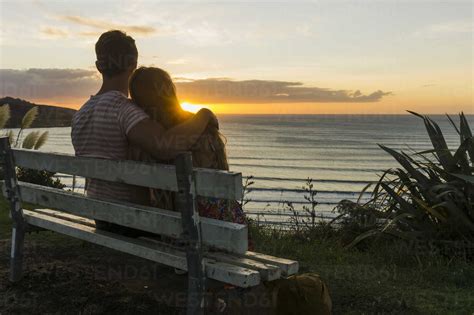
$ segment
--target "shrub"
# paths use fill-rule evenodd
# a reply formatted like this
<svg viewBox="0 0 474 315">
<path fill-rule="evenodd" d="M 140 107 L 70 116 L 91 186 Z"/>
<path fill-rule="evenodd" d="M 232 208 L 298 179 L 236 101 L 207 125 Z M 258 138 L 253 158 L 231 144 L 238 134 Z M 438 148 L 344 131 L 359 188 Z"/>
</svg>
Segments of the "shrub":
<svg viewBox="0 0 474 315">
<path fill-rule="evenodd" d="M 41 132 L 39 131 L 33 131 L 26 135 L 20 144 L 20 137 L 24 130 L 30 127 L 35 120 L 38 114 L 38 107 L 32 107 L 25 115 L 22 120 L 19 132 L 15 137 L 12 130 L 6 132 L 5 136 L 9 137 L 10 144 L 14 147 L 20 147 L 26 149 L 32 149 L 37 150 L 44 145 L 48 138 L 48 131 Z M 27 182 L 61 189 L 65 187 L 58 178 L 55 178 L 55 173 L 52 172 L 35 170 L 22 168 L 17 168 L 17 176 L 19 181 Z M 7 104 L 0 107 L 0 129 L 3 129 L 10 118 L 11 118 L 9 105 Z M 3 171 L 0 175 L 3 179 Z"/>
<path fill-rule="evenodd" d="M 460 138 L 460 146 L 454 150 L 450 150 L 439 126 L 431 118 L 410 112 L 423 120 L 425 126 L 433 147 L 431 150 L 409 154 L 403 152 L 399 152 L 382 145 L 378 145 L 399 163 L 401 167 L 388 170 L 383 174 L 373 190 L 372 199 L 364 204 L 356 204 L 346 201 L 341 202 L 337 210 L 343 214 L 350 214 L 341 217 L 352 218 L 356 223 L 364 214 L 369 214 L 371 219 L 366 226 L 366 231 L 357 237 L 351 245 L 356 244 L 364 239 L 381 233 L 388 234 L 411 241 L 416 240 L 435 241 L 446 246 L 446 242 L 452 242 L 453 246 L 458 246 L 459 242 L 471 244 L 474 239 L 474 177 L 472 173 L 474 169 L 474 143 L 471 130 L 464 114 L 459 115 L 459 128 L 454 122 L 452 118 L 447 116 Z"/>
<path fill-rule="evenodd" d="M 55 177 L 55 173 L 43 170 L 37 170 L 22 168 L 21 167 L 17 169 L 17 177 L 19 181 L 31 183 L 39 185 L 62 189 L 66 186 L 58 179 L 60 178 Z"/>
</svg>

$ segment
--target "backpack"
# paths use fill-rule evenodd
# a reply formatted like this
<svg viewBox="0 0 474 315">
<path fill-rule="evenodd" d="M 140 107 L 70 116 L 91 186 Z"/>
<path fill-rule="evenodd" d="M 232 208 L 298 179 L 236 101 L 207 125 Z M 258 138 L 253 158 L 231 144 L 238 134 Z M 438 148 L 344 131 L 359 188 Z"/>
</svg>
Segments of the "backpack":
<svg viewBox="0 0 474 315">
<path fill-rule="evenodd" d="M 294 275 L 287 278 L 276 281 L 274 289 L 277 289 L 276 298 L 276 315 L 282 315 L 319 314 L 324 315 L 332 313 L 332 303 L 327 285 L 322 281 L 319 275 L 312 273 L 306 273 L 299 275 Z"/>
</svg>

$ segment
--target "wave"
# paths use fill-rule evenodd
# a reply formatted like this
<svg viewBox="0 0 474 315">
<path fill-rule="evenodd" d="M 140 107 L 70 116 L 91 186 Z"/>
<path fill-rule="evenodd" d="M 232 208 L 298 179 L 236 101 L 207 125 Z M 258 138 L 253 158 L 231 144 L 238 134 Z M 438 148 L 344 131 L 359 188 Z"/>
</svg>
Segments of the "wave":
<svg viewBox="0 0 474 315">
<path fill-rule="evenodd" d="M 250 191 L 255 191 L 255 192 L 259 191 L 274 192 L 287 192 L 302 193 L 306 193 L 303 189 L 275 188 L 255 188 L 253 187 L 248 189 L 250 189 Z M 314 190 L 319 193 L 332 194 L 349 194 L 353 195 L 356 194 L 360 195 L 361 192 L 356 191 L 330 190 Z M 370 192 L 364 192 L 364 194 L 370 194 Z"/>
<path fill-rule="evenodd" d="M 377 182 L 375 181 L 351 180 L 335 179 L 313 179 L 312 182 L 319 183 L 338 183 L 359 184 L 367 184 L 371 183 L 374 184 Z M 298 181 L 305 182 L 308 180 L 305 178 L 300 178 L 278 177 L 252 176 L 252 179 L 257 180 L 265 180 L 286 181 Z M 250 178 L 249 176 L 244 176 L 243 178 L 245 179 Z"/>
<path fill-rule="evenodd" d="M 383 152 L 382 149 L 375 145 L 363 147 L 359 146 L 353 146 L 347 145 L 337 146 L 333 144 L 327 145 L 317 145 L 313 143 L 309 143 L 298 145 L 283 144 L 279 145 L 271 145 L 263 143 L 261 144 L 250 144 L 246 143 L 244 144 L 232 144 L 232 148 L 263 148 L 261 149 L 270 148 L 282 148 L 286 149 L 290 148 L 301 148 L 309 150 L 325 149 L 338 150 L 347 150 L 349 149 L 355 151 L 355 150 L 370 151 L 378 151 Z M 385 145 L 395 150 L 399 151 L 401 150 L 405 151 L 420 150 L 433 149 L 429 146 L 392 146 L 389 144 Z M 300 141 L 302 139 L 296 139 L 290 142 Z"/>
<path fill-rule="evenodd" d="M 269 168 L 275 168 L 282 169 L 280 168 L 289 169 L 314 170 L 338 171 L 363 172 L 371 172 L 369 173 L 385 171 L 382 169 L 369 169 L 365 168 L 361 169 L 353 168 L 329 167 L 315 167 L 303 166 L 281 165 L 271 165 L 251 164 L 231 163 L 230 166 L 242 166 L 246 167 Z"/>
<path fill-rule="evenodd" d="M 257 160 L 262 161 L 260 160 L 267 161 L 334 161 L 333 157 L 324 158 L 320 157 L 314 158 L 291 158 L 269 157 L 258 157 L 238 156 L 231 156 L 227 158 L 231 161 L 234 160 Z M 371 158 L 369 162 L 389 162 L 394 161 L 392 157 L 387 155 L 387 157 L 383 158 Z M 360 162 L 360 158 L 356 159 L 339 157 L 339 161 L 346 162 Z"/>
<path fill-rule="evenodd" d="M 277 204 L 282 204 L 280 205 L 286 204 L 286 202 L 281 200 L 269 199 L 260 199 L 258 200 L 250 200 L 249 203 L 258 203 Z M 318 205 L 336 205 L 339 203 L 337 202 L 323 201 L 319 202 L 318 200 Z M 292 204 L 306 204 L 309 202 L 305 201 L 291 201 Z"/>
</svg>

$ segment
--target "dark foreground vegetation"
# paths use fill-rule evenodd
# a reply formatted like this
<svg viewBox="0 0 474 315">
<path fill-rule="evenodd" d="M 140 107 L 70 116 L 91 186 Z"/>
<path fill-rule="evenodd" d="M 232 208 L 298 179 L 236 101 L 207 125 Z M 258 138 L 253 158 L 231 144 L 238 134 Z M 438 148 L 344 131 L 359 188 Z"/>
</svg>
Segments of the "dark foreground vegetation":
<svg viewBox="0 0 474 315">
<path fill-rule="evenodd" d="M 426 244 L 381 239 L 367 244 L 363 247 L 346 248 L 347 235 L 343 231 L 320 225 L 308 232 L 298 234 L 252 225 L 251 230 L 257 251 L 298 260 L 301 264 L 301 272 L 314 272 L 320 274 L 330 287 L 334 314 L 472 314 L 474 307 L 474 263 L 462 256 L 446 256 Z M 10 225 L 5 202 L 2 198 L 0 210 L 0 314 L 25 313 L 68 313 L 97 314 L 101 313 L 140 314 L 158 313 L 172 314 L 181 312 L 187 277 L 175 276 L 173 270 L 127 255 L 49 232 L 27 234 L 26 243 L 25 274 L 24 280 L 18 284 L 13 285 L 8 282 L 8 268 Z M 247 301 L 250 306 L 260 303 L 267 307 L 268 299 L 262 298 L 262 287 L 247 293 L 240 293 L 239 301 Z M 242 311 L 241 305 L 229 303 L 228 314 L 237 314 Z"/>
<path fill-rule="evenodd" d="M 343 230 L 335 230 L 323 223 L 310 232 L 297 235 L 276 229 L 259 227 L 251 230 L 255 240 L 256 250 L 273 255 L 288 257 L 300 261 L 302 272 L 314 272 L 320 274 L 330 287 L 335 314 L 372 314 L 376 313 L 399 314 L 471 314 L 474 310 L 474 263 L 462 256 L 445 256 L 436 247 L 432 247 L 429 243 L 382 239 L 377 240 L 358 248 L 347 248 L 347 241 L 352 233 L 348 235 Z"/>
</svg>

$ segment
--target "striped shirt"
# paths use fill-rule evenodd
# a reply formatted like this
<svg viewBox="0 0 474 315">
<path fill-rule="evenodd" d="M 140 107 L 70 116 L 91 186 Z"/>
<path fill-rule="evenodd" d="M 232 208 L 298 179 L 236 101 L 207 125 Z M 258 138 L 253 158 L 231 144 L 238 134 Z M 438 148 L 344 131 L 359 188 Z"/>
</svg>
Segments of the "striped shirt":
<svg viewBox="0 0 474 315">
<path fill-rule="evenodd" d="M 92 157 L 117 160 L 124 160 L 128 158 L 129 150 L 130 146 L 127 139 L 127 135 L 134 126 L 141 121 L 148 118 L 147 114 L 119 91 L 111 91 L 91 97 L 75 114 L 72 121 L 72 127 L 71 136 L 76 156 Z M 93 179 L 88 179 L 86 187 L 86 193 L 88 196 L 105 199 L 132 201 L 136 198 L 137 190 L 136 186 Z"/>
</svg>

